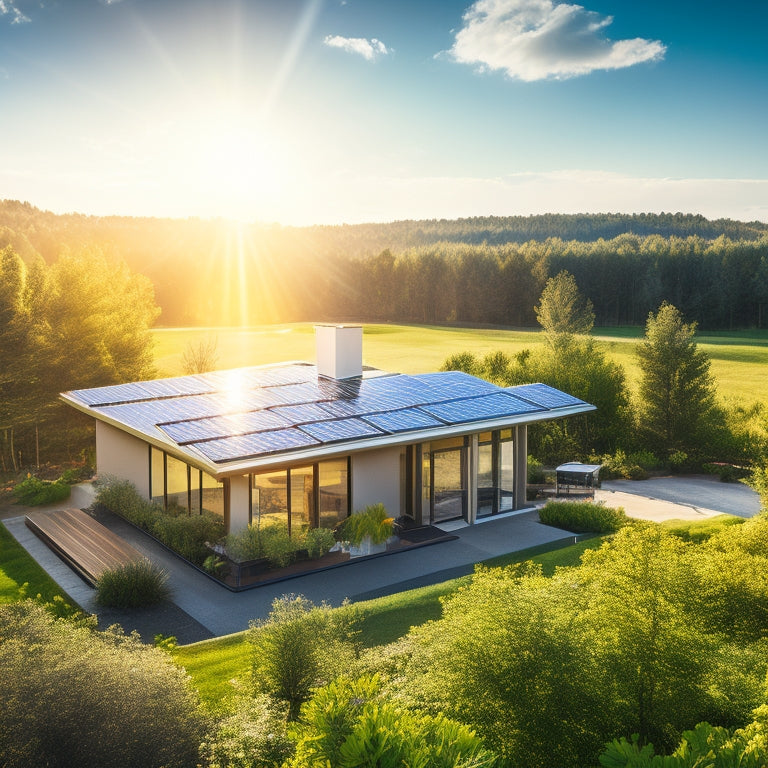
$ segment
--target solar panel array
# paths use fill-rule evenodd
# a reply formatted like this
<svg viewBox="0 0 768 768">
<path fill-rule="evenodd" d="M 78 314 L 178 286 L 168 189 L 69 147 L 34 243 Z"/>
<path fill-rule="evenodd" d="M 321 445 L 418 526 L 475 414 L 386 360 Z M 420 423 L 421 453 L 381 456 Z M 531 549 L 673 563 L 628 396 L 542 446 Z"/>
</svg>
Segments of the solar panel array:
<svg viewBox="0 0 768 768">
<path fill-rule="evenodd" d="M 587 403 L 543 384 L 522 385 L 505 389 L 459 371 L 414 375 L 372 375 L 341 381 L 318 378 L 316 368 L 306 363 L 273 367 L 258 367 L 70 392 L 67 397 L 95 412 L 147 435 L 170 440 L 217 463 L 242 460 L 328 444 L 369 439 L 419 430 L 429 430 L 496 421 L 579 406 L 591 408 Z"/>
</svg>

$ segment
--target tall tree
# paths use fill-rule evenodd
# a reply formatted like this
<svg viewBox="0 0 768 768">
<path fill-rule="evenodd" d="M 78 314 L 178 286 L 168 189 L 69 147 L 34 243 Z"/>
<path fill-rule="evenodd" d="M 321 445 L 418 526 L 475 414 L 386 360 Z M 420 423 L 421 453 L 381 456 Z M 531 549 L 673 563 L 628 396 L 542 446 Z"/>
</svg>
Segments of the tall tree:
<svg viewBox="0 0 768 768">
<path fill-rule="evenodd" d="M 595 317 L 591 300 L 582 296 L 572 274 L 564 270 L 548 280 L 541 295 L 538 305 L 535 309 L 538 322 L 543 328 L 548 341 L 552 347 L 576 334 L 589 334 L 594 324 Z"/>
<path fill-rule="evenodd" d="M 706 353 L 698 349 L 695 339 L 696 323 L 684 323 L 678 308 L 664 302 L 656 314 L 649 313 L 644 340 L 639 344 L 636 352 L 641 370 L 639 391 L 640 403 L 640 427 L 655 449 L 673 452 L 677 450 L 698 452 L 700 439 L 711 421 L 715 407 L 715 386 L 710 370 L 710 361 Z"/>
</svg>

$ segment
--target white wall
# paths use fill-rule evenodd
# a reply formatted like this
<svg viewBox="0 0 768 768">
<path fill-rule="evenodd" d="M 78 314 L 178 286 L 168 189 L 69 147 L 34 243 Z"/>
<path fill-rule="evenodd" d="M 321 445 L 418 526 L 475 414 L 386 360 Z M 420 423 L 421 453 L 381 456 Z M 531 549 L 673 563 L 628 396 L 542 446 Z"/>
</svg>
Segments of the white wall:
<svg viewBox="0 0 768 768">
<path fill-rule="evenodd" d="M 249 523 L 249 504 L 250 488 L 249 475 L 244 476 L 234 476 L 230 478 L 230 494 L 229 498 L 230 502 L 229 532 L 234 533 L 247 527 Z"/>
<path fill-rule="evenodd" d="M 358 511 L 370 504 L 383 503 L 392 518 L 400 516 L 403 512 L 400 508 L 401 495 L 400 490 L 400 446 L 378 450 L 356 453 L 351 456 L 352 486 L 352 512 Z"/>
<path fill-rule="evenodd" d="M 96 419 L 96 450 L 97 474 L 110 474 L 129 481 L 135 485 L 140 494 L 149 499 L 150 494 L 149 481 L 149 449 L 147 443 L 112 426 Z"/>
</svg>

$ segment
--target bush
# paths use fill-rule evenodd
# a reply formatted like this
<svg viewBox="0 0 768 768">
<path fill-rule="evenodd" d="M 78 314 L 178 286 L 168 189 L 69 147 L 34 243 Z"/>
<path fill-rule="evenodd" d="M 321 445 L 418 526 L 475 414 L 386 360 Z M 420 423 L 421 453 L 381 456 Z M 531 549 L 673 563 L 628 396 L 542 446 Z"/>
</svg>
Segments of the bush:
<svg viewBox="0 0 768 768">
<path fill-rule="evenodd" d="M 169 595 L 167 583 L 168 574 L 145 558 L 105 570 L 96 582 L 96 602 L 103 606 L 115 608 L 138 608 L 154 605 L 167 599 Z"/>
<path fill-rule="evenodd" d="M 349 541 L 351 545 L 358 546 L 368 536 L 372 544 L 381 544 L 385 542 L 393 535 L 393 519 L 388 514 L 382 503 L 367 506 L 364 510 L 356 512 L 350 516 L 342 523 L 339 534 L 344 541 Z"/>
<path fill-rule="evenodd" d="M 559 501 L 548 501 L 539 511 L 539 516 L 542 523 L 574 532 L 585 532 L 606 533 L 615 532 L 628 523 L 628 519 L 623 508 L 607 508 L 603 503 Z"/>
<path fill-rule="evenodd" d="M 94 480 L 94 484 L 97 489 L 96 504 L 101 506 L 118 515 L 144 530 L 151 532 L 155 521 L 164 512 L 160 506 L 142 497 L 133 484 L 128 481 L 109 476 Z"/>
<path fill-rule="evenodd" d="M 34 506 L 56 503 L 68 498 L 71 492 L 70 485 L 60 479 L 55 481 L 45 481 L 28 474 L 26 478 L 17 484 L 14 489 L 14 494 L 17 500 L 23 504 Z"/>
<path fill-rule="evenodd" d="M 251 524 L 248 527 L 227 535 L 224 542 L 227 554 L 230 559 L 235 562 L 241 562 L 258 559 L 264 556 L 262 531 L 258 526 Z"/>
<path fill-rule="evenodd" d="M 658 465 L 658 461 L 652 453 L 644 451 L 627 455 L 624 450 L 618 449 L 613 455 L 607 454 L 596 459 L 596 463 L 602 463 L 600 479 L 620 478 L 636 480 L 643 480 L 648 478 L 647 469 Z"/>
<path fill-rule="evenodd" d="M 303 543 L 307 550 L 310 559 L 319 559 L 328 553 L 335 544 L 335 537 L 332 530 L 325 528 L 311 528 L 306 531 Z"/>
<path fill-rule="evenodd" d="M 382 695 L 377 677 L 351 681 L 341 678 L 315 693 L 302 711 L 302 722 L 297 729 L 299 738 L 294 759 L 290 764 L 296 768 L 357 768 L 361 766 L 429 766 L 433 768 L 454 768 L 458 766 L 489 766 L 495 764 L 495 755 L 483 747 L 482 742 L 470 728 L 440 714 L 434 715 L 408 709 L 399 702 Z"/>
<path fill-rule="evenodd" d="M 287 524 L 280 522 L 267 525 L 261 531 L 263 551 L 263 556 L 267 558 L 271 567 L 278 568 L 287 566 L 294 560 L 297 549 L 301 546 L 298 540 L 291 538 L 288 529 Z"/>
<path fill-rule="evenodd" d="M 286 731 L 285 713 L 267 696 L 262 695 L 254 698 L 242 696 L 238 699 L 232 713 L 218 722 L 201 746 L 201 754 L 205 768 L 271 768 L 282 765 L 293 754 L 294 746 Z"/>
<path fill-rule="evenodd" d="M 0 723 L 0 754 L 4 768 L 27 768 L 31 766 L 56 766 L 60 768 L 124 768 L 128 766 L 179 768 L 196 765 L 203 728 L 197 693 L 189 687 L 186 673 L 174 664 L 165 651 L 143 644 L 137 635 L 125 636 L 117 627 L 103 632 L 50 616 L 44 608 L 28 601 L 0 606 Z"/>
<path fill-rule="evenodd" d="M 185 558 L 198 565 L 202 564 L 210 553 L 206 543 L 218 541 L 224 534 L 224 523 L 221 517 L 212 513 L 204 511 L 200 515 L 182 516 L 176 517 L 164 514 L 159 515 L 153 524 L 150 532 L 154 535 L 164 544 Z"/>
<path fill-rule="evenodd" d="M 737 466 L 728 463 L 720 462 L 713 462 L 711 463 L 705 463 L 702 468 L 706 473 L 718 475 L 721 482 L 734 482 L 745 478 L 749 475 L 749 471 Z"/>
<path fill-rule="evenodd" d="M 328 682 L 350 666 L 356 655 L 356 648 L 352 641 L 352 625 L 355 613 L 333 609 L 325 604 L 317 606 L 301 595 L 284 595 L 273 601 L 268 620 L 251 622 L 248 638 L 253 648 L 253 682 L 257 691 L 275 697 L 288 705 L 288 720 L 297 720 L 301 706 L 310 696 L 314 688 Z"/>
</svg>

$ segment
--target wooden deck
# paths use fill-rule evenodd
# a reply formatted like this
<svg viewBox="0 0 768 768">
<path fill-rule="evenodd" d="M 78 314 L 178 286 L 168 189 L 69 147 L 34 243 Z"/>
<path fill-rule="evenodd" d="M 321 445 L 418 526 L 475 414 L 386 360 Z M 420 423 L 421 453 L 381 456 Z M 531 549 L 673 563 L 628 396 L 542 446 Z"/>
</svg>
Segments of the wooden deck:
<svg viewBox="0 0 768 768">
<path fill-rule="evenodd" d="M 93 585 L 104 571 L 143 557 L 139 552 L 104 526 L 79 509 L 69 509 L 58 511 L 47 511 L 33 512 L 26 515 L 25 524 L 86 581 Z"/>
</svg>

